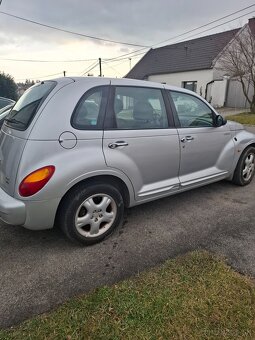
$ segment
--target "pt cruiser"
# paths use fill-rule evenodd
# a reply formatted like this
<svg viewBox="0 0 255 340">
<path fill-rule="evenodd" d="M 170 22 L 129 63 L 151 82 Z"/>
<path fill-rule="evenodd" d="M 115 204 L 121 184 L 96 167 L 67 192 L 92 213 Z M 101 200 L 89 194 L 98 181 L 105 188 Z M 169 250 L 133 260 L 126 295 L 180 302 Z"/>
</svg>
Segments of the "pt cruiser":
<svg viewBox="0 0 255 340">
<path fill-rule="evenodd" d="M 71 78 L 67 77 L 39 83 L 27 90 L 15 105 L 5 120 L 0 135 L 0 217 L 4 222 L 34 230 L 50 229 L 55 225 L 59 225 L 68 238 L 89 245 L 100 241 L 112 233 L 121 222 L 125 207 L 130 207 L 217 181 L 226 179 L 243 186 L 249 184 L 254 176 L 255 162 L 255 135 L 244 130 L 242 125 L 224 119 L 202 98 L 190 91 L 183 89 L 151 82 L 125 79 L 90 78 Z"/>
</svg>

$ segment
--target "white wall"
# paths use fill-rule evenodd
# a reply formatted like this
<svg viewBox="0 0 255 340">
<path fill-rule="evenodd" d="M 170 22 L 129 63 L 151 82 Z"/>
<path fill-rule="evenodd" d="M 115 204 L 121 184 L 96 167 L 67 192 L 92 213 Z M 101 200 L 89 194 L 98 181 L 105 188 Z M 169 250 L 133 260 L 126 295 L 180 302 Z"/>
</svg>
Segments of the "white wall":
<svg viewBox="0 0 255 340">
<path fill-rule="evenodd" d="M 202 94 L 203 98 L 205 96 L 205 92 L 206 84 L 212 80 L 213 80 L 213 71 L 214 70 L 210 69 L 209 70 L 205 70 L 191 71 L 166 74 L 153 75 L 149 76 L 148 80 L 151 81 L 157 82 L 164 83 L 175 86 L 182 87 L 182 82 L 185 81 L 197 81 L 197 93 L 200 94 L 200 90 L 202 87 Z"/>
<path fill-rule="evenodd" d="M 212 84 L 211 91 L 211 104 L 215 107 L 220 107 L 224 106 L 225 99 L 226 97 L 227 79 L 225 78 L 222 80 L 216 81 Z"/>
</svg>

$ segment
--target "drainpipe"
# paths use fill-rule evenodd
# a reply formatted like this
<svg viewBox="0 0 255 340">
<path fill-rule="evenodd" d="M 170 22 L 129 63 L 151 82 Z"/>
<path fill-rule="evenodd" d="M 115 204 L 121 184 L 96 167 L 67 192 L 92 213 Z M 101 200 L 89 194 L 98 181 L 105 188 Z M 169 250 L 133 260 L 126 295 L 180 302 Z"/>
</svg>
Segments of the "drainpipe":
<svg viewBox="0 0 255 340">
<path fill-rule="evenodd" d="M 203 99 L 207 100 L 206 97 L 207 99 L 208 86 L 213 83 L 214 83 L 214 80 L 211 81 L 206 84 L 205 93 L 205 98 Z"/>
<path fill-rule="evenodd" d="M 227 82 L 226 85 L 225 91 L 223 104 L 225 108 L 226 105 L 229 91 L 229 88 L 230 76 L 226 76 L 228 75 L 222 77 L 227 80 L 225 81 Z"/>
</svg>

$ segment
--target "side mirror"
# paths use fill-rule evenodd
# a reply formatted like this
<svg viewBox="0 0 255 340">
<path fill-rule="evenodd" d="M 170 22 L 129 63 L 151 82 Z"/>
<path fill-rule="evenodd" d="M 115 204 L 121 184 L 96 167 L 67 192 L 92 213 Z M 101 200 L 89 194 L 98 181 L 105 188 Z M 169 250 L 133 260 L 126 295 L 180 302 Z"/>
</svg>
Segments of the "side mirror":
<svg viewBox="0 0 255 340">
<path fill-rule="evenodd" d="M 225 125 L 227 122 L 227 120 L 220 115 L 217 115 L 216 118 L 215 123 L 216 127 L 219 127 Z"/>
</svg>

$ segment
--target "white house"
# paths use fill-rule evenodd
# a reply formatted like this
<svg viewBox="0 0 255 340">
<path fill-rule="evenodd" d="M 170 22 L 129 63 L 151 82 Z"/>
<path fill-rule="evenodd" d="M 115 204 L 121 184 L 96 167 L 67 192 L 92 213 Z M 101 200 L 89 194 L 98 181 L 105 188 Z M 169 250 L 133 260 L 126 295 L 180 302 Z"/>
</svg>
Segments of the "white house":
<svg viewBox="0 0 255 340">
<path fill-rule="evenodd" d="M 204 97 L 216 107 L 226 106 L 229 87 L 229 77 L 217 68 L 219 58 L 223 50 L 232 42 L 236 35 L 248 25 L 253 28 L 255 27 L 255 18 L 252 18 L 244 27 L 223 32 L 158 48 L 149 50 L 144 56 L 130 71 L 126 76 L 127 78 L 140 79 L 164 83 L 186 88 L 194 91 Z M 238 107 L 245 107 L 244 99 Z M 242 96 L 242 92 L 240 87 L 238 95 Z M 231 106 L 236 106 L 234 102 Z"/>
</svg>

